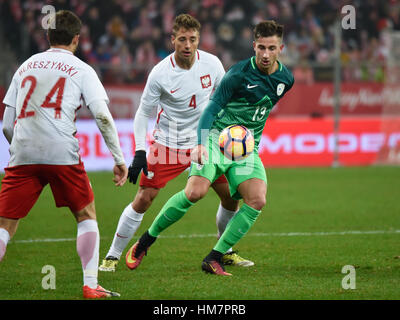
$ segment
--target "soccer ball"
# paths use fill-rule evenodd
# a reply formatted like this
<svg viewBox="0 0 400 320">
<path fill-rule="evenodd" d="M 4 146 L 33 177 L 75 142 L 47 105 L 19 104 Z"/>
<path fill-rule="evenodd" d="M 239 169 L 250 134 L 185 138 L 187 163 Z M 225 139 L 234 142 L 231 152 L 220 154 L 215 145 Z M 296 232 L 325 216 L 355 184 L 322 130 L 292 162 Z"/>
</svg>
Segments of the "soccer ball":
<svg viewBox="0 0 400 320">
<path fill-rule="evenodd" d="M 249 130 L 245 127 L 241 125 L 230 125 L 221 132 L 219 136 L 219 142 L 220 150 L 224 155 L 226 157 L 231 160 L 240 160 L 244 159 L 252 153 L 254 149 L 254 140 L 253 136 Z"/>
</svg>

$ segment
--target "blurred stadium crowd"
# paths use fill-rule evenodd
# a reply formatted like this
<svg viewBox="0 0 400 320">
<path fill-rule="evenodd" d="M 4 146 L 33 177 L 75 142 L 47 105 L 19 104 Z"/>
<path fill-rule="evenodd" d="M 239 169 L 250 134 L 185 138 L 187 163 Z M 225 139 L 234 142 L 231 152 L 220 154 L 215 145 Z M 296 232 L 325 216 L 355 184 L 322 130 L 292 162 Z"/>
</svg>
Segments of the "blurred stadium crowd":
<svg viewBox="0 0 400 320">
<path fill-rule="evenodd" d="M 75 0 L 0 0 L 1 10 L 1 22 L 5 37 L 20 63 L 34 53 L 48 49 L 48 45 L 42 25 L 42 7 L 51 3 L 57 10 L 66 9 L 74 11 L 82 20 L 84 25 L 81 32 L 81 45 L 77 55 L 96 69 L 104 83 L 143 83 L 152 67 L 171 52 L 170 34 L 175 16 L 181 13 L 189 13 L 198 18 L 202 25 L 200 48 L 218 55 L 227 69 L 233 64 L 252 55 L 252 27 L 261 20 L 273 19 L 285 25 L 284 50 L 282 60 L 295 74 L 296 82 L 311 83 L 320 80 L 330 80 L 334 47 L 333 25 L 343 5 L 350 4 L 356 8 L 356 30 L 343 30 L 342 57 L 344 80 L 355 81 L 365 80 L 372 81 L 383 81 L 383 62 L 388 53 L 384 30 L 400 30 L 400 0 L 355 0 L 351 1 L 329 0 L 137 0 L 91 0 L 87 1 Z"/>
</svg>

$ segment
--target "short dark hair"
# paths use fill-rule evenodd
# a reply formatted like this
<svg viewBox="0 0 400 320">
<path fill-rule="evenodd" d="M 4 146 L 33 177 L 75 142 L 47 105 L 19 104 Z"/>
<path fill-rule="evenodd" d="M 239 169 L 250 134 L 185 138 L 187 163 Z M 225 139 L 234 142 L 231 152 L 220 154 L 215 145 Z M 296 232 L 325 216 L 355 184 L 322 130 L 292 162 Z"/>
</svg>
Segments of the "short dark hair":
<svg viewBox="0 0 400 320">
<path fill-rule="evenodd" d="M 173 35 L 175 36 L 181 27 L 182 28 L 189 29 L 193 29 L 199 32 L 200 32 L 201 26 L 200 22 L 195 18 L 192 16 L 188 14 L 179 14 L 175 19 L 174 24 L 172 30 Z"/>
<path fill-rule="evenodd" d="M 55 19 L 55 28 L 53 29 L 49 27 L 47 31 L 50 45 L 70 45 L 74 36 L 79 35 L 81 29 L 82 23 L 78 16 L 72 12 L 68 10 L 61 10 L 56 13 L 53 19 Z M 53 22 L 50 18 L 49 20 L 49 26 Z"/>
<path fill-rule="evenodd" d="M 278 37 L 282 39 L 283 36 L 284 26 L 277 23 L 273 20 L 265 20 L 257 24 L 253 31 L 254 40 L 256 40 L 261 37 L 268 37 L 276 35 Z"/>
</svg>

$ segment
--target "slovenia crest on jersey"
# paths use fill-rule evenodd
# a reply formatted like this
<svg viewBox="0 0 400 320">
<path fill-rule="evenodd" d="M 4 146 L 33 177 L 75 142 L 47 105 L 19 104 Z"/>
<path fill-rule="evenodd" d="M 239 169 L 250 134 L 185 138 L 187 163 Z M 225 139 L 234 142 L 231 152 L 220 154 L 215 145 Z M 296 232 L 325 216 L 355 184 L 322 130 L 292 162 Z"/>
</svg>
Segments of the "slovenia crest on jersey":
<svg viewBox="0 0 400 320">
<path fill-rule="evenodd" d="M 279 83 L 277 87 L 277 95 L 280 96 L 283 92 L 285 88 L 285 84 L 281 83 Z"/>
<path fill-rule="evenodd" d="M 202 86 L 203 89 L 207 88 L 211 86 L 211 78 L 209 74 L 206 75 L 201 77 L 200 78 L 200 79 Z"/>
</svg>

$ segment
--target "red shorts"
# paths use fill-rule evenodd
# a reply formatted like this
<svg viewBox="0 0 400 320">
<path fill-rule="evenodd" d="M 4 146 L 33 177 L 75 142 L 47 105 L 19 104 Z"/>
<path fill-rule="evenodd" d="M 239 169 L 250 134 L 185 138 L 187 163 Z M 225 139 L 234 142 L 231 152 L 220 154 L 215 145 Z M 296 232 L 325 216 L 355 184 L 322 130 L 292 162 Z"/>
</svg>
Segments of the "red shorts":
<svg viewBox="0 0 400 320">
<path fill-rule="evenodd" d="M 15 219 L 19 219 L 26 216 L 36 202 L 44 187 L 49 183 L 57 207 L 69 207 L 72 212 L 76 212 L 81 210 L 94 200 L 93 192 L 87 175 L 84 169 L 83 163 L 75 165 L 47 165 L 43 164 L 23 165 L 5 168 L 5 175 L 3 179 L 0 194 L 0 216 Z"/>
<path fill-rule="evenodd" d="M 162 145 L 156 142 L 154 142 L 150 147 L 149 153 L 147 158 L 148 170 L 148 176 L 141 174 L 140 186 L 160 189 L 164 187 L 168 182 L 176 177 L 189 167 L 191 162 L 190 155 L 191 149 L 173 149 Z M 224 175 L 221 175 L 214 183 L 216 184 L 223 183 L 228 183 Z"/>
</svg>

